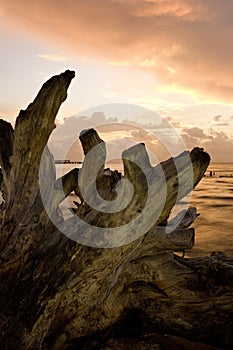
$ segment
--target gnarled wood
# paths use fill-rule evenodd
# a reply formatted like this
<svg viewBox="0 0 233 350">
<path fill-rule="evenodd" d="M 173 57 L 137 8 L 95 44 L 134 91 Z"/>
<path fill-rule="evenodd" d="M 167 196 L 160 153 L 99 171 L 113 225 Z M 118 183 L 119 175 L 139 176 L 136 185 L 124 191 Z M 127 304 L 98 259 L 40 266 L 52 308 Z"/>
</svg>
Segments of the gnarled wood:
<svg viewBox="0 0 233 350">
<path fill-rule="evenodd" d="M 107 349 L 111 342 L 121 348 L 124 343 L 126 348 L 136 347 L 146 349 L 148 342 L 146 335 L 150 334 L 151 340 L 160 331 L 227 347 L 233 347 L 233 302 L 233 261 L 222 254 L 217 254 L 201 259 L 187 259 L 172 254 L 178 250 L 190 249 L 194 243 L 194 230 L 189 227 L 197 215 L 193 207 L 186 214 L 169 222 L 169 214 L 176 201 L 186 195 L 201 179 L 209 163 L 209 155 L 199 148 L 170 159 L 155 168 L 151 166 L 144 145 L 139 144 L 123 152 L 124 178 L 118 172 L 104 171 L 105 151 L 104 143 L 93 129 L 79 135 L 86 155 L 82 171 L 74 170 L 56 181 L 53 157 L 45 145 L 54 126 L 54 119 L 60 105 L 66 97 L 66 91 L 74 74 L 68 71 L 51 79 L 44 85 L 33 103 L 19 115 L 14 133 L 13 152 L 10 159 L 9 194 L 5 208 L 1 210 L 2 219 L 0 226 L 1 231 L 0 300 L 0 349 L 55 349 Z M 147 214 L 148 222 L 157 213 L 157 218 L 143 236 L 140 224 L 134 226 L 128 237 L 128 244 L 123 245 L 118 235 L 110 239 L 103 235 L 104 242 L 115 244 L 115 248 L 101 249 L 102 238 L 91 237 L 95 227 L 116 228 L 116 233 L 121 234 L 121 226 L 139 217 L 148 201 L 148 196 L 150 200 Z M 75 216 L 65 222 L 57 206 L 72 190 L 81 197 L 81 203 L 76 210 L 77 216 L 90 225 L 90 231 L 83 225 L 74 226 Z M 58 228 L 66 228 L 68 235 L 93 240 L 95 247 L 85 246 L 69 239 L 60 232 Z M 95 210 L 91 205 L 93 185 L 106 202 L 99 201 Z M 118 183 L 123 179 L 135 186 L 132 196 L 126 182 Z M 103 212 L 112 204 L 113 212 Z M 81 187 L 87 183 L 85 197 Z M 120 206 L 127 202 L 127 198 L 131 198 L 124 209 Z M 91 171 L 96 173 L 97 179 L 90 175 Z M 190 165 L 193 176 L 190 182 Z M 136 331 L 138 337 L 131 338 Z M 158 347 L 154 339 L 154 349 Z"/>
<path fill-rule="evenodd" d="M 2 187 L 3 196 L 6 200 L 9 187 L 9 177 L 11 168 L 10 157 L 12 156 L 13 152 L 13 144 L 14 132 L 12 127 L 10 123 L 0 119 L 0 163 L 1 171 L 0 190 Z"/>
<path fill-rule="evenodd" d="M 20 223 L 20 229 L 35 221 L 38 221 L 41 214 L 44 210 L 40 202 L 39 173 L 41 158 L 50 134 L 55 127 L 54 121 L 60 106 L 67 96 L 67 90 L 70 83 L 74 76 L 74 72 L 66 71 L 60 75 L 52 77 L 43 86 L 33 102 L 28 107 L 25 111 L 21 110 L 17 119 L 14 132 L 14 140 L 11 149 L 7 154 L 13 153 L 11 157 L 11 168 L 9 174 L 9 166 L 7 166 L 9 177 L 7 184 L 8 197 L 7 200 L 7 209 L 4 215 L 4 224 L 2 230 L 2 245 L 11 234 L 18 230 L 16 228 Z M 12 134 L 10 126 L 7 126 L 8 134 Z M 7 135 L 7 140 L 11 137 Z M 4 147 L 2 152 L 4 153 Z"/>
<path fill-rule="evenodd" d="M 0 119 L 0 165 L 2 169 L 5 178 L 8 179 L 11 167 L 10 160 L 11 155 L 12 157 L 13 151 L 13 136 L 14 132 L 12 127 L 10 123 Z"/>
</svg>

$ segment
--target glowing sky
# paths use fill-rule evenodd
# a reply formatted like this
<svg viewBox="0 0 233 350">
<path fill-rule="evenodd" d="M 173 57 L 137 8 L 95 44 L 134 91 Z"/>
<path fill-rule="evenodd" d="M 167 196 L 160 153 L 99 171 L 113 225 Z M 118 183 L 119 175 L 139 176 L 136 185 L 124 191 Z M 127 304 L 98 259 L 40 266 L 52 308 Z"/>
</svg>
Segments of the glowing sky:
<svg viewBox="0 0 233 350">
<path fill-rule="evenodd" d="M 203 146 L 210 152 L 214 161 L 233 161 L 233 43 L 232 39 L 233 29 L 233 1 L 228 0 L 66 0 L 0 0 L 0 42 L 1 46 L 0 67 L 1 82 L 0 87 L 0 116 L 13 122 L 20 109 L 25 108 L 35 95 L 43 82 L 49 77 L 68 68 L 76 71 L 76 77 L 69 90 L 68 99 L 62 107 L 58 117 L 61 120 L 85 109 L 100 104 L 122 102 L 137 104 L 158 112 L 169 119 L 179 131 L 188 147 Z"/>
</svg>

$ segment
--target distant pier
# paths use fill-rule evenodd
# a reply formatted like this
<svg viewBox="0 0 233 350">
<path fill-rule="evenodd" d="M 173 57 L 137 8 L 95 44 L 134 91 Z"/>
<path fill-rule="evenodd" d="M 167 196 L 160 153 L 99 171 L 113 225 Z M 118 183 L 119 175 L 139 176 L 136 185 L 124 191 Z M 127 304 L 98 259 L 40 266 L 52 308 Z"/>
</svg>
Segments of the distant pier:
<svg viewBox="0 0 233 350">
<path fill-rule="evenodd" d="M 81 164 L 84 162 L 78 161 L 73 161 L 65 159 L 66 160 L 55 160 L 55 164 Z"/>
</svg>

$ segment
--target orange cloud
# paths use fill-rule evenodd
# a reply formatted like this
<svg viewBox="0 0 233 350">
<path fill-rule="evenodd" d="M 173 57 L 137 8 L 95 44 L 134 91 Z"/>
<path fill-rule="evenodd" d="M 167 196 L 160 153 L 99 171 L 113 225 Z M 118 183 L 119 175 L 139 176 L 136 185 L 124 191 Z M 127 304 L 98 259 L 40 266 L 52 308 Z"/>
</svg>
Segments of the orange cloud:
<svg viewBox="0 0 233 350">
<path fill-rule="evenodd" d="M 231 39 L 233 31 L 233 24 L 231 15 L 233 8 L 233 2 L 228 0 L 126 0 L 85 0 L 60 0 L 54 1 L 2 0 L 4 17 L 11 21 L 12 26 L 21 25 L 31 34 L 43 37 L 66 47 L 78 55 L 102 58 L 111 64 L 134 67 L 152 72 L 161 86 L 176 86 L 182 88 L 195 90 L 202 98 L 222 101 L 231 101 L 233 97 L 233 83 L 232 79 L 233 71 L 233 47 Z"/>
</svg>

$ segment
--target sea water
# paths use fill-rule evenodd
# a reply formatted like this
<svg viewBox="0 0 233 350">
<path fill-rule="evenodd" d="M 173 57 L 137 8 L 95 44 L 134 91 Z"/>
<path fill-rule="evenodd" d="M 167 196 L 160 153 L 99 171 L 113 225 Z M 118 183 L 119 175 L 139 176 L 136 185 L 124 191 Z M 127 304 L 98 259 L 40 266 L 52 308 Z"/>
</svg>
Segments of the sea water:
<svg viewBox="0 0 233 350">
<path fill-rule="evenodd" d="M 194 225 L 195 229 L 195 246 L 189 254 L 194 255 L 208 255 L 213 251 L 222 251 L 229 255 L 233 256 L 233 164 L 225 163 L 212 163 L 207 170 L 206 175 L 200 182 L 193 192 L 192 194 L 191 205 L 196 207 L 198 212 L 200 215 L 195 221 Z"/>
</svg>

